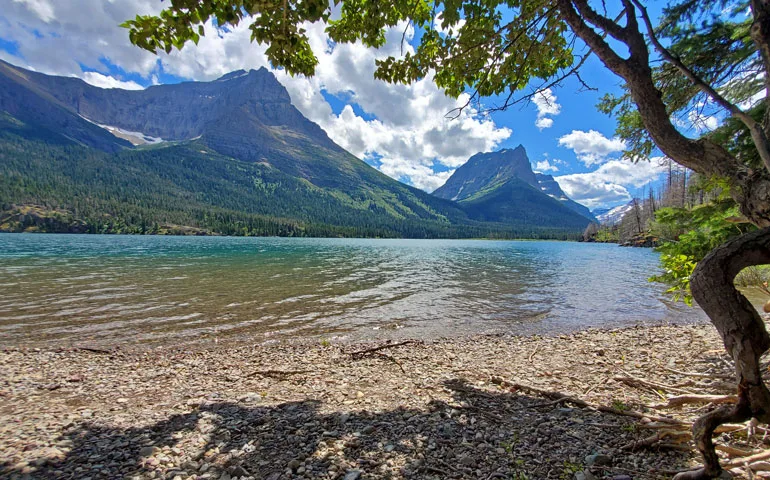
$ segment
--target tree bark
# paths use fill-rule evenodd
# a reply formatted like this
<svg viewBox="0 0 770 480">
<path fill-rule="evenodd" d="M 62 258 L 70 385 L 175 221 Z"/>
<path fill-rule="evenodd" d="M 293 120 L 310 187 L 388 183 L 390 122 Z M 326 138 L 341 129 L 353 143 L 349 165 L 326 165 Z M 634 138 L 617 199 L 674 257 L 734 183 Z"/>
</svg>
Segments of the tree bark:
<svg viewBox="0 0 770 480">
<path fill-rule="evenodd" d="M 738 403 L 734 406 L 720 408 L 698 419 L 693 426 L 693 438 L 704 459 L 704 468 L 693 472 L 685 472 L 676 476 L 674 480 L 693 480 L 718 478 L 722 471 L 712 440 L 713 431 L 721 424 L 728 422 L 739 422 L 754 418 L 766 423 L 770 422 L 770 394 L 761 377 L 760 356 L 770 348 L 770 336 L 760 315 L 752 305 L 734 286 L 734 278 L 743 268 L 770 263 L 770 227 L 743 235 L 729 241 L 714 250 L 699 262 L 691 278 L 691 289 L 694 298 L 709 317 L 723 339 L 727 351 L 734 360 L 738 385 Z"/>
</svg>

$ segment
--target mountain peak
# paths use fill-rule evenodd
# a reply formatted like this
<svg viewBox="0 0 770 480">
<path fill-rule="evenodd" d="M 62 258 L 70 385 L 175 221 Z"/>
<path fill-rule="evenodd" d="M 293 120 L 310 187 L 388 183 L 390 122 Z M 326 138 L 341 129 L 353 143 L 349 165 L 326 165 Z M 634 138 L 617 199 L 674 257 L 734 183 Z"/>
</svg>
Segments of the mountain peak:
<svg viewBox="0 0 770 480">
<path fill-rule="evenodd" d="M 223 82 L 239 78 L 246 77 L 256 77 L 262 75 L 266 73 L 270 73 L 265 67 L 261 67 L 258 69 L 251 69 L 247 71 L 243 69 L 236 70 L 228 73 L 222 76 L 215 80 L 215 82 Z"/>
<path fill-rule="evenodd" d="M 458 168 L 442 187 L 432 193 L 442 198 L 454 200 L 460 200 L 470 197 L 479 191 L 492 185 L 501 183 L 517 177 L 530 185 L 537 185 L 537 181 L 531 167 L 530 162 L 522 144 L 513 149 L 504 149 L 494 152 L 479 153 L 472 156 L 465 164 Z"/>
</svg>

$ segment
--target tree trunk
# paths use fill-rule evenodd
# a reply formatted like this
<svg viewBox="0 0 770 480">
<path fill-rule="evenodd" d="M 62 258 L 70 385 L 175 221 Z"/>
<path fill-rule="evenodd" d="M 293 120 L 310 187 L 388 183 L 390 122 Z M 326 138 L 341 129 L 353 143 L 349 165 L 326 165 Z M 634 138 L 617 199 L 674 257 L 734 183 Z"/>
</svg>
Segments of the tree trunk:
<svg viewBox="0 0 770 480">
<path fill-rule="evenodd" d="M 770 392 L 761 379 L 760 356 L 770 348 L 770 336 L 760 315 L 747 299 L 735 288 L 733 280 L 740 271 L 749 266 L 770 264 L 770 228 L 765 228 L 733 239 L 718 247 L 699 262 L 691 278 L 691 289 L 694 298 L 709 317 L 723 339 L 727 351 L 734 360 L 738 385 L 738 403 L 734 406 L 728 406 L 713 411 L 697 420 L 693 427 L 693 437 L 704 460 L 704 468 L 693 472 L 679 473 L 674 480 L 688 480 L 718 478 L 722 473 L 712 440 L 713 431 L 721 424 L 729 422 L 739 422 L 754 418 L 766 423 L 770 422 Z"/>
</svg>

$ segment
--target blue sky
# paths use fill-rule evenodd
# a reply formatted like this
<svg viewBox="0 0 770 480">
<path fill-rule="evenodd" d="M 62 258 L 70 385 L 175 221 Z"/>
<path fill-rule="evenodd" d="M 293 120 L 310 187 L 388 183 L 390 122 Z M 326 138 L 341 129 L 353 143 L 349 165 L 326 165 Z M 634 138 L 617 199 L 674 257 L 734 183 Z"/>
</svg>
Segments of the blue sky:
<svg viewBox="0 0 770 480">
<path fill-rule="evenodd" d="M 534 169 L 553 175 L 570 197 L 592 208 L 623 204 L 659 178 L 664 169 L 658 165 L 658 159 L 636 165 L 621 159 L 623 143 L 614 137 L 615 121 L 594 108 L 602 94 L 619 91 L 619 81 L 593 57 L 583 68 L 582 77 L 598 91 L 583 91 L 573 78 L 539 96 L 535 101 L 485 116 L 468 108 L 456 121 L 443 118 L 446 113 L 464 100 L 449 99 L 427 78 L 408 86 L 390 85 L 372 79 L 375 59 L 400 53 L 401 28 L 390 32 L 388 45 L 375 51 L 356 44 L 329 46 L 321 24 L 307 29 L 321 63 L 314 78 L 290 77 L 281 71 L 274 71 L 302 113 L 322 126 L 333 140 L 388 175 L 431 192 L 442 184 L 452 171 L 477 152 L 525 145 Z M 126 31 L 116 25 L 138 13 L 157 13 L 163 4 L 157 0 L 7 0 L 0 15 L 0 59 L 45 73 L 79 77 L 92 84 L 107 88 L 143 88 L 154 84 L 193 80 L 209 81 L 233 70 L 268 66 L 263 47 L 250 43 L 247 24 L 224 32 L 209 23 L 198 47 L 190 44 L 180 52 L 155 56 L 130 45 Z"/>
</svg>

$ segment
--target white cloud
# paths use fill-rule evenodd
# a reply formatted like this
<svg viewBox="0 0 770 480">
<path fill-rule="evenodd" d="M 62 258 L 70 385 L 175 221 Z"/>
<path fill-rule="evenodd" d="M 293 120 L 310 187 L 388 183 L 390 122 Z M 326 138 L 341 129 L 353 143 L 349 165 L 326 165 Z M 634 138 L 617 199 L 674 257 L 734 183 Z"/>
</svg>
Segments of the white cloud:
<svg viewBox="0 0 770 480">
<path fill-rule="evenodd" d="M 553 119 L 548 116 L 557 116 L 561 111 L 561 105 L 557 103 L 557 98 L 553 93 L 551 89 L 547 87 L 547 89 L 536 92 L 532 99 L 533 102 L 537 108 L 538 112 L 535 124 L 540 130 L 551 127 L 553 124 Z"/>
<path fill-rule="evenodd" d="M 600 166 L 597 170 L 588 173 L 572 174 L 555 177 L 561 188 L 570 198 L 591 208 L 606 206 L 616 203 L 628 201 L 632 198 L 627 187 L 638 188 L 658 179 L 667 168 L 661 164 L 661 158 L 655 157 L 647 161 L 641 161 L 635 164 L 627 160 L 611 160 Z"/>
<path fill-rule="evenodd" d="M 699 134 L 715 130 L 719 124 L 718 118 L 714 115 L 706 115 L 692 109 L 688 114 L 688 118 L 692 126 Z"/>
<path fill-rule="evenodd" d="M 557 166 L 551 163 L 548 159 L 543 159 L 545 160 L 540 161 L 535 164 L 535 170 L 541 172 L 546 172 L 551 171 L 555 172 L 559 170 Z"/>
<path fill-rule="evenodd" d="M 559 145 L 572 149 L 576 154 L 579 160 L 583 162 L 586 166 L 590 166 L 602 163 L 606 161 L 608 156 L 614 153 L 621 152 L 626 148 L 625 142 L 618 138 L 609 139 L 599 132 L 592 130 L 587 131 L 573 130 L 572 132 L 559 138 Z"/>
<path fill-rule="evenodd" d="M 334 141 L 361 158 L 378 158 L 382 172 L 428 190 L 437 187 L 449 174 L 434 172 L 433 165 L 437 163 L 449 169 L 456 168 L 477 152 L 493 150 L 512 134 L 510 129 L 498 127 L 492 120 L 469 107 L 455 121 L 444 117 L 451 110 L 466 103 L 467 97 L 459 100 L 448 97 L 433 84 L 430 76 L 409 85 L 394 85 L 373 79 L 375 60 L 390 55 L 400 56 L 405 25 L 396 26 L 387 32 L 388 43 L 377 51 L 359 44 L 330 44 L 322 24 L 306 24 L 306 30 L 320 62 L 313 78 L 291 77 L 282 70 L 273 70 L 278 79 L 288 90 L 295 106 L 307 117 L 321 126 Z M 101 86 L 119 86 L 118 79 L 109 79 L 110 70 L 101 62 L 106 59 L 127 73 L 138 73 L 153 84 L 160 71 L 192 80 L 211 80 L 233 70 L 270 67 L 265 54 L 266 47 L 251 43 L 248 21 L 224 31 L 207 22 L 205 36 L 201 38 L 198 45 L 188 44 L 180 51 L 155 56 L 130 44 L 126 30 L 116 25 L 138 14 L 156 13 L 166 5 L 156 0 L 125 0 L 121 1 L 83 0 L 79 2 L 56 2 L 55 17 L 46 23 L 47 14 L 31 10 L 27 4 L 53 4 L 48 0 L 25 0 L 25 6 L 15 1 L 4 15 L 9 20 L 3 36 L 20 44 L 19 56 L 8 60 L 47 73 L 78 76 Z M 346 101 L 348 105 L 336 115 L 322 94 L 322 90 Z M 408 42 L 414 35 L 413 27 L 407 27 L 403 53 L 414 51 Z M 81 64 L 102 74 L 82 72 Z M 88 22 L 83 21 L 83 11 L 89 12 Z M 0 30 L 6 26 L 0 16 Z M 44 37 L 36 39 L 35 29 Z"/>
<path fill-rule="evenodd" d="M 20 3 L 26 6 L 26 8 L 36 15 L 44 22 L 50 22 L 54 17 L 54 7 L 46 0 L 14 0 L 14 3 Z"/>
<path fill-rule="evenodd" d="M 113 77 L 95 72 L 85 72 L 82 77 L 84 81 L 94 86 L 107 89 L 112 88 L 116 88 L 128 90 L 142 90 L 144 87 L 133 81 L 122 81 Z"/>
</svg>

